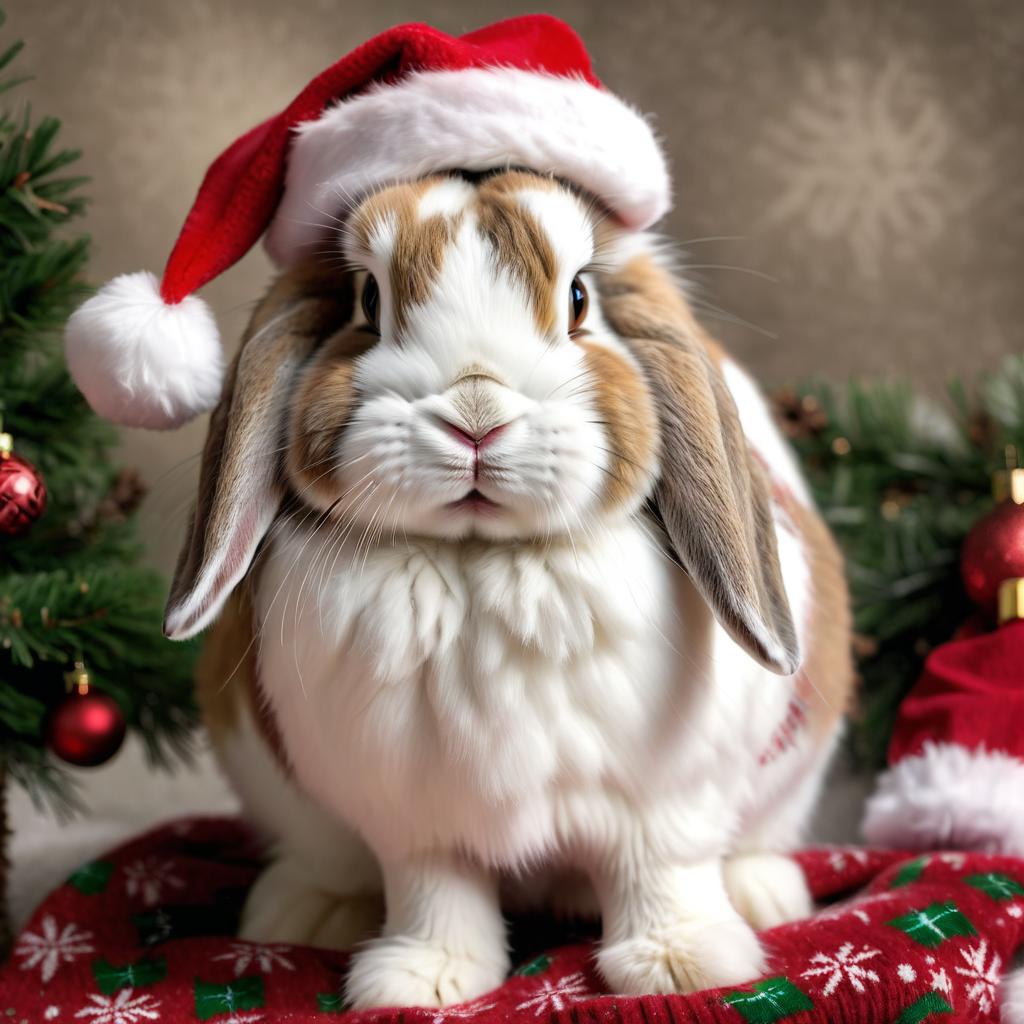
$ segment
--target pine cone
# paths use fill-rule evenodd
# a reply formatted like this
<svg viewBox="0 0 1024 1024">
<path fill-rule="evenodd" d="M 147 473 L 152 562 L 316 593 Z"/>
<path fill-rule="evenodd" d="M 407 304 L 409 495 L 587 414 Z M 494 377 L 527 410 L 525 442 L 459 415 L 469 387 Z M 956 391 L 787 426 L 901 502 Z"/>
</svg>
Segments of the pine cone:
<svg viewBox="0 0 1024 1024">
<path fill-rule="evenodd" d="M 829 424 L 828 416 L 816 397 L 809 394 L 798 394 L 794 389 L 784 389 L 773 396 L 774 409 L 781 428 L 790 439 L 814 438 L 823 433 Z"/>
<path fill-rule="evenodd" d="M 102 522 L 123 521 L 128 518 L 137 510 L 148 490 L 140 474 L 134 469 L 129 468 L 120 470 L 108 493 L 97 508 L 96 519 Z"/>
</svg>

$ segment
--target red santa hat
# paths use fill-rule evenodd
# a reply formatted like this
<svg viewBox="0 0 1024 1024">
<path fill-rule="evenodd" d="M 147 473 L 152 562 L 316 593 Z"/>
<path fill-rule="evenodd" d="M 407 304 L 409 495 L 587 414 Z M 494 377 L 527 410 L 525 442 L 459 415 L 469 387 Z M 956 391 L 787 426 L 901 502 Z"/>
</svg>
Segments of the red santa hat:
<svg viewBox="0 0 1024 1024">
<path fill-rule="evenodd" d="M 345 207 L 374 187 L 447 169 L 483 170 L 512 165 L 553 173 L 593 194 L 626 225 L 643 230 L 670 208 L 670 182 L 664 156 L 646 119 L 600 85 L 580 38 L 564 22 L 545 14 L 506 20 L 456 38 L 419 23 L 393 27 L 363 44 L 311 81 L 284 110 L 237 139 L 209 168 L 159 282 L 151 273 L 124 274 L 111 281 L 71 316 L 66 333 L 66 360 L 79 387 L 97 413 L 124 425 L 169 429 L 214 406 L 221 391 L 222 355 L 213 316 L 195 292 L 246 254 L 262 235 L 273 262 L 285 268 L 314 248 Z"/>
<path fill-rule="evenodd" d="M 999 591 L 1000 619 L 1006 623 L 994 632 L 978 632 L 977 627 L 966 627 L 956 639 L 937 648 L 926 661 L 924 673 L 900 707 L 889 751 L 889 764 L 867 806 L 863 829 L 869 843 L 918 850 L 938 849 L 969 850 L 1024 857 L 1024 579 L 1005 580 Z M 1024 1024 L 1024 966 L 1004 974 L 998 990 L 1003 1024 Z"/>
<path fill-rule="evenodd" d="M 901 705 L 889 753 L 889 766 L 868 804 L 863 830 L 870 843 L 913 849 L 969 849 L 1024 857 L 1024 618 L 1014 617 L 995 632 L 964 636 L 937 648 L 927 659 L 923 675 Z M 1024 580 L 1004 583 L 1004 601 L 1024 612 Z"/>
</svg>

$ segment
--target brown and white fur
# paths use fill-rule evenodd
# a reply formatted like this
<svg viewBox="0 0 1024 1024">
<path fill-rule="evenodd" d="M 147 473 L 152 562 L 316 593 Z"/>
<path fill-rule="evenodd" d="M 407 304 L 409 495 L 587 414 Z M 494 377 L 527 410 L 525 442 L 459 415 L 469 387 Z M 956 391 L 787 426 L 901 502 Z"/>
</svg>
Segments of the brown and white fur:
<svg viewBox="0 0 1024 1024">
<path fill-rule="evenodd" d="M 809 912 L 808 890 L 785 851 L 797 843 L 836 739 L 851 683 L 847 602 L 839 556 L 755 385 L 702 331 L 651 238 L 615 227 L 572 190 L 547 177 L 514 171 L 479 177 L 438 176 L 381 190 L 351 211 L 331 253 L 286 272 L 257 310 L 210 428 L 191 539 L 183 553 L 168 608 L 168 634 L 185 637 L 212 623 L 199 678 L 199 695 L 216 749 L 253 819 L 272 837 L 271 861 L 247 900 L 241 936 L 345 948 L 376 934 L 355 953 L 346 990 L 353 1007 L 457 1004 L 500 984 L 509 966 L 498 888 L 502 879 L 539 898 L 562 872 L 588 877 L 604 923 L 598 965 L 613 992 L 681 992 L 750 980 L 764 968 L 755 931 Z M 571 330 L 570 284 L 578 276 L 590 293 L 587 319 Z M 379 329 L 357 313 L 370 273 L 379 285 Z"/>
</svg>

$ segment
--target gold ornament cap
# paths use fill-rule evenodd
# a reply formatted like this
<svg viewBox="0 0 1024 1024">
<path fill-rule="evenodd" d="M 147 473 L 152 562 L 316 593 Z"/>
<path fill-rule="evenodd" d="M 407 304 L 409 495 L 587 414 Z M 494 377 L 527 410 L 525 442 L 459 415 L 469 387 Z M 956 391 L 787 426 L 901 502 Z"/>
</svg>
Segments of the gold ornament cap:
<svg viewBox="0 0 1024 1024">
<path fill-rule="evenodd" d="M 1019 465 L 1018 451 L 1014 445 L 1008 445 L 1005 451 L 1006 469 L 998 471 L 992 476 L 993 495 L 998 504 L 1008 500 L 1017 505 L 1024 505 L 1024 468 Z"/>
<path fill-rule="evenodd" d="M 65 674 L 65 679 L 66 689 L 69 694 L 72 690 L 76 690 L 80 696 L 84 696 L 88 694 L 90 690 L 90 679 L 88 671 L 85 666 L 84 661 L 80 660 L 75 660 L 73 669 Z"/>
<path fill-rule="evenodd" d="M 1002 581 L 998 591 L 998 621 L 1000 625 L 1017 620 L 1024 619 L 1024 578 L 1013 578 Z"/>
</svg>

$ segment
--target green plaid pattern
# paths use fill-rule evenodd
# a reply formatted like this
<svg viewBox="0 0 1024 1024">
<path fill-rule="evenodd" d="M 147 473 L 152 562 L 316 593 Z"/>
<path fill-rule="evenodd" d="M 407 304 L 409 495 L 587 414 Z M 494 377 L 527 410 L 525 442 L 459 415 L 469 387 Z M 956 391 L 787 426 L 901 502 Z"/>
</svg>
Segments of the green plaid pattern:
<svg viewBox="0 0 1024 1024">
<path fill-rule="evenodd" d="M 952 1006 L 936 992 L 930 992 L 906 1008 L 896 1020 L 894 1024 L 922 1024 L 926 1019 L 934 1014 L 947 1014 L 952 1013 Z"/>
<path fill-rule="evenodd" d="M 68 883 L 82 893 L 88 895 L 95 895 L 104 891 L 108 885 L 114 866 L 111 862 L 96 861 L 87 863 L 78 868 L 68 879 Z"/>
<path fill-rule="evenodd" d="M 344 996 L 340 993 L 318 993 L 316 997 L 319 1010 L 325 1013 L 341 1013 L 345 1011 Z"/>
<path fill-rule="evenodd" d="M 533 976 L 545 972 L 552 966 L 552 958 L 543 954 L 522 965 L 513 972 L 516 976 Z"/>
<path fill-rule="evenodd" d="M 891 883 L 890 888 L 897 888 L 905 886 L 919 879 L 929 862 L 929 857 L 923 857 L 904 863 L 896 874 Z"/>
<path fill-rule="evenodd" d="M 111 995 L 123 988 L 138 988 L 154 984 L 164 979 L 167 975 L 167 966 L 165 958 L 144 959 L 125 965 L 115 965 L 102 958 L 93 961 L 92 970 L 98 988 L 104 995 Z"/>
<path fill-rule="evenodd" d="M 948 939 L 957 936 L 973 936 L 977 934 L 976 929 L 953 902 L 941 903 L 936 902 L 921 910 L 912 911 L 886 923 L 903 932 L 920 944 L 930 948 L 936 948 Z"/>
<path fill-rule="evenodd" d="M 735 1008 L 748 1024 L 771 1024 L 796 1013 L 813 1009 L 814 1005 L 808 996 L 786 977 L 775 977 L 754 984 L 752 992 L 737 991 L 729 993 L 723 997 L 723 1002 Z"/>
<path fill-rule="evenodd" d="M 194 986 L 195 1013 L 199 1020 L 205 1021 L 219 1014 L 261 1008 L 264 1004 L 264 991 L 263 978 L 258 976 L 240 978 L 227 984 L 212 984 L 196 979 Z"/>
<path fill-rule="evenodd" d="M 1000 873 L 993 872 L 973 875 L 962 879 L 966 884 L 980 890 L 997 902 L 1010 900 L 1020 896 L 1024 896 L 1024 887 L 1010 876 Z"/>
</svg>

